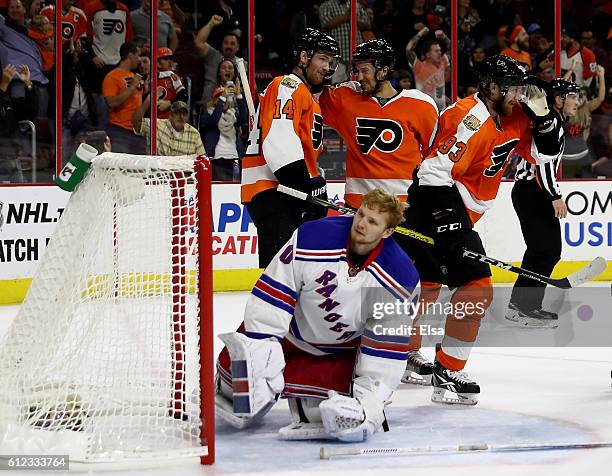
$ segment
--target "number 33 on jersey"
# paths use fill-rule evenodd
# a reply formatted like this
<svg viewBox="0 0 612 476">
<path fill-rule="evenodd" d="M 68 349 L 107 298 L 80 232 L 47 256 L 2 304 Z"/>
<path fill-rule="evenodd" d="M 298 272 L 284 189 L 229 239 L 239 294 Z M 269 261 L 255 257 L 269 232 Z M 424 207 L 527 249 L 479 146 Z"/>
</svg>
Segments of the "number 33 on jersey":
<svg viewBox="0 0 612 476">
<path fill-rule="evenodd" d="M 243 203 L 249 203 L 254 196 L 263 191 L 277 186 L 278 182 L 274 174 L 280 168 L 298 160 L 304 160 L 311 177 L 318 176 L 317 159 L 322 150 L 323 130 L 323 122 L 320 108 L 307 87 L 296 75 L 277 76 L 268 86 L 261 96 L 243 163 L 241 197 Z"/>
</svg>

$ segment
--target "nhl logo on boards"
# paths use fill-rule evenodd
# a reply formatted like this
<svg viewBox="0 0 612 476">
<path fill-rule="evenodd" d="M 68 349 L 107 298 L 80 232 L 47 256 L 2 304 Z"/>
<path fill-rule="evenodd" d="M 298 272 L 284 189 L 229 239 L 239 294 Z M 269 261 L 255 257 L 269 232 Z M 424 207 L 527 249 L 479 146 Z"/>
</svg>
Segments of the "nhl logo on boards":
<svg viewBox="0 0 612 476">
<path fill-rule="evenodd" d="M 463 123 L 467 129 L 468 129 L 475 132 L 479 129 L 481 125 L 481 121 L 475 116 L 473 114 L 469 114 L 468 116 L 463 119 Z"/>
</svg>

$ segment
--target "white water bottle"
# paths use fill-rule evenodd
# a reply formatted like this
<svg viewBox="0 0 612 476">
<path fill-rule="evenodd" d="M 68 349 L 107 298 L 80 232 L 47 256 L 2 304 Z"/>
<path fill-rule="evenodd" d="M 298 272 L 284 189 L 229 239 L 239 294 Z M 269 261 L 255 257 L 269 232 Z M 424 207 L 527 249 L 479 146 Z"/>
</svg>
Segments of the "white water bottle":
<svg viewBox="0 0 612 476">
<path fill-rule="evenodd" d="M 232 181 L 236 182 L 240 182 L 241 180 L 241 175 L 240 164 L 239 159 L 234 159 L 233 163 L 232 174 Z"/>
</svg>

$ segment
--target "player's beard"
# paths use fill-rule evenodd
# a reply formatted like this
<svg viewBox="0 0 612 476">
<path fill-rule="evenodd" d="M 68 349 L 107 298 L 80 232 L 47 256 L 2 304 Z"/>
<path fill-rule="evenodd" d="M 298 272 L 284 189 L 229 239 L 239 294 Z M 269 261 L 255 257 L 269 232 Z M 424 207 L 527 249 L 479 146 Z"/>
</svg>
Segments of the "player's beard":
<svg viewBox="0 0 612 476">
<path fill-rule="evenodd" d="M 500 100 L 502 101 L 495 102 L 493 103 L 493 107 L 496 112 L 501 116 L 508 116 L 512 113 L 513 109 L 513 106 L 509 104 L 504 100 Z"/>
<path fill-rule="evenodd" d="M 368 81 L 364 81 L 362 82 L 361 83 L 362 93 L 368 95 L 368 96 L 372 96 L 375 94 L 376 90 L 376 83 L 372 84 Z"/>
</svg>

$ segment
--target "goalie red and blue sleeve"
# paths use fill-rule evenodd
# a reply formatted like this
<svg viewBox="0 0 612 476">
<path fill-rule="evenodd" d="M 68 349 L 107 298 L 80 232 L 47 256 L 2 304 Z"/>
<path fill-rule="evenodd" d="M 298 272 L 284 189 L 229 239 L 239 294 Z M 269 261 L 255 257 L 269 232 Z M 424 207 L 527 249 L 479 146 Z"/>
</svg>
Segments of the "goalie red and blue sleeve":
<svg viewBox="0 0 612 476">
<path fill-rule="evenodd" d="M 245 334 L 252 338 L 267 338 L 272 336 L 282 340 L 289 330 L 301 288 L 301 283 L 296 277 L 294 254 L 297 233 L 297 229 L 291 239 L 278 253 L 255 284 L 247 303 L 245 314 Z"/>
<path fill-rule="evenodd" d="M 382 399 L 387 399 L 400 383 L 405 369 L 409 348 L 410 328 L 416 315 L 420 291 L 420 283 L 417 271 L 408 257 L 393 239 L 387 239 L 382 251 L 374 262 L 379 288 L 371 290 L 366 302 L 372 311 L 365 322 L 355 372 L 358 377 L 367 376 L 384 384 L 388 395 L 383 395 Z M 381 312 L 386 309 L 393 309 L 393 312 Z"/>
</svg>

